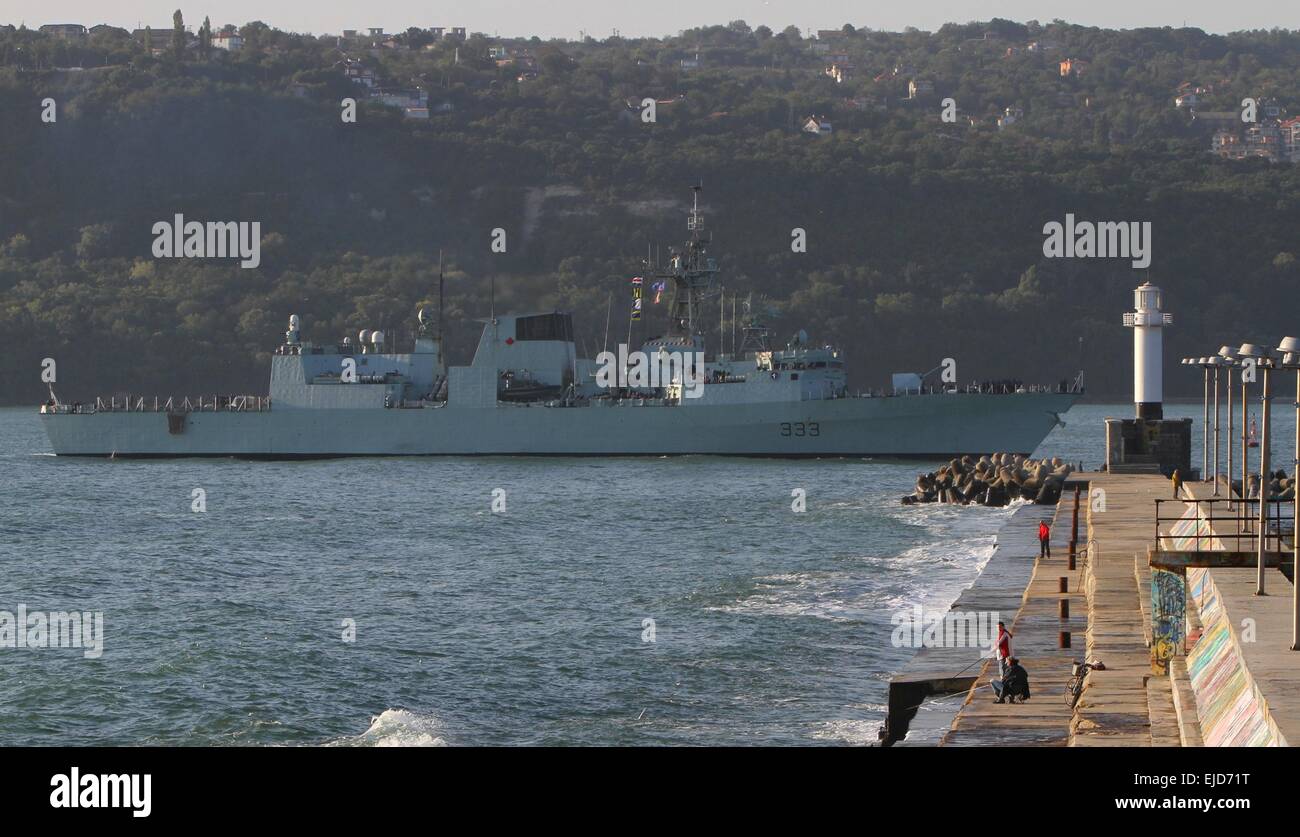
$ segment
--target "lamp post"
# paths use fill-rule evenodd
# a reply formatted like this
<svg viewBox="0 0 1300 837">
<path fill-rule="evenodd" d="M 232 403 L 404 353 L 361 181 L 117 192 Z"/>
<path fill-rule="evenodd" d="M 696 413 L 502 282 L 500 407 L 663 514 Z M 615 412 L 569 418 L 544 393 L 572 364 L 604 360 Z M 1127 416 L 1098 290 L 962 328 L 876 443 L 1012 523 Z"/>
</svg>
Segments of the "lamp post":
<svg viewBox="0 0 1300 837">
<path fill-rule="evenodd" d="M 1219 367 L 1223 365 L 1223 358 L 1216 355 L 1209 358 L 1208 362 L 1214 371 L 1214 414 L 1213 437 L 1214 442 L 1213 465 L 1213 481 L 1212 496 L 1219 497 L 1219 490 L 1218 477 L 1220 472 L 1219 465 L 1220 433 L 1219 425 L 1220 415 L 1219 397 L 1220 385 Z"/>
<path fill-rule="evenodd" d="M 1242 366 L 1241 381 L 1241 403 L 1242 415 L 1241 438 L 1241 480 L 1240 497 L 1244 500 L 1248 499 L 1248 475 L 1249 461 L 1248 452 L 1249 448 L 1248 425 L 1248 380 L 1246 372 L 1245 356 L 1238 350 L 1237 355 Z M 1248 513 L 1248 503 L 1243 503 L 1241 507 Z"/>
<path fill-rule="evenodd" d="M 1224 345 L 1219 351 L 1219 355 L 1224 361 L 1223 365 L 1226 369 L 1227 418 L 1228 422 L 1226 437 L 1226 479 L 1230 509 L 1232 505 L 1232 494 L 1231 483 L 1232 479 L 1233 427 L 1233 403 L 1232 399 L 1233 391 L 1233 385 L 1232 374 L 1235 363 L 1236 352 L 1231 347 Z"/>
<path fill-rule="evenodd" d="M 1269 350 L 1250 344 L 1243 344 L 1238 352 L 1241 356 L 1255 359 L 1256 367 L 1263 371 L 1261 402 L 1260 475 L 1258 492 L 1259 508 L 1257 540 L 1257 585 L 1256 596 L 1266 596 L 1264 570 L 1267 534 L 1268 496 L 1268 480 L 1270 448 L 1269 406 L 1270 402 L 1270 370 L 1272 366 Z"/>
<path fill-rule="evenodd" d="M 1185 357 L 1180 360 L 1181 365 L 1187 366 L 1191 366 L 1195 365 L 1197 360 L 1196 358 Z"/>
<path fill-rule="evenodd" d="M 1294 405 L 1296 422 L 1295 437 L 1295 449 L 1292 474 L 1294 480 L 1300 472 L 1300 338 L 1285 336 L 1276 350 L 1283 354 L 1280 364 L 1281 368 L 1296 370 L 1296 400 Z M 1294 583 L 1300 580 L 1295 578 L 1295 564 L 1297 553 L 1297 538 L 1300 534 L 1300 499 L 1293 488 L 1293 528 L 1292 545 L 1293 575 L 1293 629 L 1291 650 L 1300 652 L 1300 584 Z M 1296 488 L 1300 488 L 1300 481 L 1293 483 Z"/>
<path fill-rule="evenodd" d="M 1203 407 L 1203 466 L 1201 470 L 1201 477 L 1203 482 L 1209 470 L 1209 372 L 1210 368 L 1209 359 L 1205 357 L 1196 358 L 1195 363 L 1202 367 L 1204 382 Z"/>
</svg>

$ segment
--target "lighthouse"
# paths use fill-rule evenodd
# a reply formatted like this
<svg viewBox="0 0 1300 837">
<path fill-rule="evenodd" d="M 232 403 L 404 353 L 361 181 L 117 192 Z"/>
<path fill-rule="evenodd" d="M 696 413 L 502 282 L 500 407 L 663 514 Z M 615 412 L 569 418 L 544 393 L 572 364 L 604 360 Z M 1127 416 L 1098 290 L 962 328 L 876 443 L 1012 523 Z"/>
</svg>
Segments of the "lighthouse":
<svg viewBox="0 0 1300 837">
<path fill-rule="evenodd" d="M 1176 470 L 1189 477 L 1194 473 L 1190 468 L 1192 419 L 1167 419 L 1163 418 L 1162 331 L 1172 324 L 1172 316 L 1162 311 L 1162 291 L 1146 281 L 1134 290 L 1134 311 L 1123 313 L 1123 325 L 1133 329 L 1134 339 L 1133 350 L 1135 418 L 1106 418 L 1106 470 L 1117 473 L 1159 473 L 1169 476 Z"/>
<path fill-rule="evenodd" d="M 1162 329 L 1172 324 L 1172 315 L 1161 311 L 1161 289 L 1147 282 L 1134 290 L 1135 311 L 1124 313 L 1124 326 L 1133 328 L 1134 338 L 1134 400 L 1137 419 L 1150 420 L 1159 420 L 1163 418 L 1162 339 Z"/>
</svg>

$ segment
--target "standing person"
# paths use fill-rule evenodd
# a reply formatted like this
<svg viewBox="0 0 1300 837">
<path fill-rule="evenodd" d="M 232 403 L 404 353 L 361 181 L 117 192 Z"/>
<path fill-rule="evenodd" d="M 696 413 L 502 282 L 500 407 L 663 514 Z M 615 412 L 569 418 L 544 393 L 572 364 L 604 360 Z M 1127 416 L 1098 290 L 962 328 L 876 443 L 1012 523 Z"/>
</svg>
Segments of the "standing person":
<svg viewBox="0 0 1300 837">
<path fill-rule="evenodd" d="M 1181 499 L 1181 491 L 1183 484 L 1182 477 L 1179 470 L 1176 468 L 1173 472 L 1171 479 L 1173 490 L 1174 499 Z"/>
<path fill-rule="evenodd" d="M 1041 520 L 1038 530 L 1038 536 L 1040 543 L 1040 558 L 1045 557 L 1051 559 L 1050 548 L 1050 540 L 1051 532 L 1047 520 Z"/>
<path fill-rule="evenodd" d="M 1005 678 L 1011 656 L 1011 645 L 1012 635 L 1007 629 L 1004 622 L 998 621 L 998 635 L 995 646 L 995 654 L 998 664 L 1000 678 Z"/>
</svg>

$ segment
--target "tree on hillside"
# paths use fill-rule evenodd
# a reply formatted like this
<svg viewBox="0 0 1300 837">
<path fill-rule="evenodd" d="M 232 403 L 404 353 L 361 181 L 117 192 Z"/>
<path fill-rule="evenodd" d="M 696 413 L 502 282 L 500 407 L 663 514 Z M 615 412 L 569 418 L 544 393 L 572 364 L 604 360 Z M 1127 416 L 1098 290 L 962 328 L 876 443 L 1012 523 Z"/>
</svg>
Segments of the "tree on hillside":
<svg viewBox="0 0 1300 837">
<path fill-rule="evenodd" d="M 185 45 L 186 35 L 184 27 L 183 18 L 181 10 L 177 9 L 173 15 L 172 49 L 175 56 L 178 60 L 183 58 Z"/>
<path fill-rule="evenodd" d="M 212 33 L 210 19 L 205 16 L 199 35 L 199 45 L 200 55 L 206 60 L 210 55 L 212 43 Z"/>
</svg>

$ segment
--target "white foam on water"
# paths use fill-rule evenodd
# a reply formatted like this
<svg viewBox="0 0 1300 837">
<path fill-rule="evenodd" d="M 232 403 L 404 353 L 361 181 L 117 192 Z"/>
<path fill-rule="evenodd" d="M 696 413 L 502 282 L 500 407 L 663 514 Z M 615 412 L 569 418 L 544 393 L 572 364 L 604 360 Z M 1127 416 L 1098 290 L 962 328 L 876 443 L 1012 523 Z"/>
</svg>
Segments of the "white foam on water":
<svg viewBox="0 0 1300 837">
<path fill-rule="evenodd" d="M 873 590 L 861 590 L 862 582 L 853 575 L 845 572 L 797 572 L 763 576 L 755 579 L 756 590 L 747 597 L 732 604 L 710 607 L 712 611 L 737 614 L 790 616 L 809 616 L 837 621 L 858 621 L 867 617 L 878 608 L 878 593 Z"/>
<path fill-rule="evenodd" d="M 330 742 L 328 746 L 391 747 L 431 747 L 448 746 L 442 724 L 435 716 L 427 714 L 423 715 L 403 709 L 387 709 L 379 715 L 372 718 L 369 728 L 359 735 L 346 737 Z"/>
<path fill-rule="evenodd" d="M 879 720 L 843 719 L 826 721 L 821 724 L 820 728 L 813 732 L 811 737 L 816 740 L 832 741 L 849 745 L 864 746 L 879 744 L 879 731 L 884 723 Z"/>
<path fill-rule="evenodd" d="M 971 527 L 944 526 L 941 539 L 909 548 L 894 556 L 867 559 L 861 570 L 789 572 L 755 577 L 753 593 L 733 603 L 709 608 L 714 611 L 735 614 L 814 617 L 836 621 L 865 621 L 919 604 L 929 608 L 946 609 L 979 574 L 994 552 L 996 532 L 1007 515 L 987 516 Z"/>
</svg>

